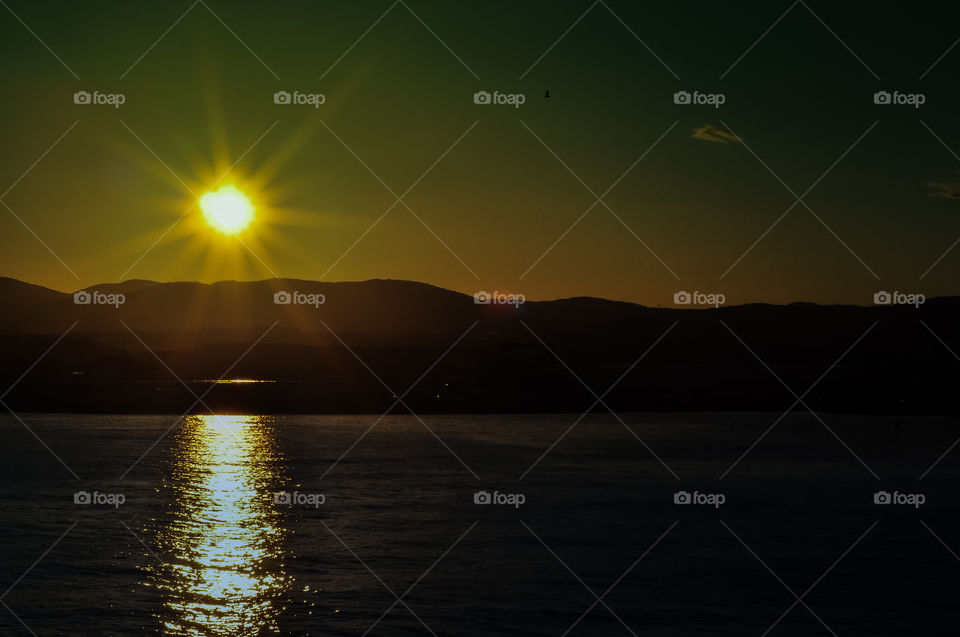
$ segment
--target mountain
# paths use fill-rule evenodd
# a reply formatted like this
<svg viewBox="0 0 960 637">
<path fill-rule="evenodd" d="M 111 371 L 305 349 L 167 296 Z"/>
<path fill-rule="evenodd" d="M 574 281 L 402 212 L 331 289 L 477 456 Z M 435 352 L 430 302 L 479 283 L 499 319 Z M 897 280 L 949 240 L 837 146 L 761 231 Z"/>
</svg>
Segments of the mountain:
<svg viewBox="0 0 960 637">
<path fill-rule="evenodd" d="M 4 311 L 0 316 L 0 382 L 12 389 L 4 400 L 17 411 L 181 412 L 198 409 L 196 395 L 213 409 L 237 411 L 382 412 L 412 386 L 405 402 L 417 412 L 480 412 L 583 411 L 616 382 L 604 401 L 616 410 L 784 410 L 813 385 L 805 400 L 813 409 L 866 412 L 959 413 L 955 389 L 960 378 L 960 297 L 932 299 L 920 306 L 823 306 L 807 303 L 778 306 L 761 304 L 705 309 L 655 308 L 594 298 L 577 298 L 512 305 L 477 304 L 471 296 L 422 283 L 394 280 L 330 283 L 289 279 L 217 283 L 133 281 L 87 287 L 83 305 L 70 294 L 0 277 Z M 214 383 L 221 378 L 271 381 L 262 383 Z"/>
</svg>

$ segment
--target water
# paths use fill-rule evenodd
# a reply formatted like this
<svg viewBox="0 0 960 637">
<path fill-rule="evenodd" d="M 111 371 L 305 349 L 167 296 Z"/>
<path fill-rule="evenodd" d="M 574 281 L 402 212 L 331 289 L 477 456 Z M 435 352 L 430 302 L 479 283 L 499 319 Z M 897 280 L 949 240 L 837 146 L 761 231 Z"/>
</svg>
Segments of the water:
<svg viewBox="0 0 960 637">
<path fill-rule="evenodd" d="M 853 635 L 954 634 L 959 575 L 960 521 L 953 490 L 960 473 L 960 447 L 929 469 L 960 435 L 956 422 L 935 418 L 894 419 L 821 415 L 842 443 L 811 415 L 790 414 L 735 464 L 779 414 L 687 414 L 622 416 L 628 428 L 610 417 L 589 416 L 549 449 L 578 418 L 574 415 L 520 416 L 341 416 L 208 416 L 204 417 L 27 415 L 0 418 L 2 432 L 0 557 L 0 633 L 8 635 L 431 635 L 761 635 Z M 721 506 L 674 504 L 679 490 L 724 496 Z M 925 496 L 920 506 L 874 504 L 875 491 Z M 473 500 L 480 489 L 523 503 L 478 505 Z M 102 503 L 75 504 L 77 491 Z"/>
</svg>

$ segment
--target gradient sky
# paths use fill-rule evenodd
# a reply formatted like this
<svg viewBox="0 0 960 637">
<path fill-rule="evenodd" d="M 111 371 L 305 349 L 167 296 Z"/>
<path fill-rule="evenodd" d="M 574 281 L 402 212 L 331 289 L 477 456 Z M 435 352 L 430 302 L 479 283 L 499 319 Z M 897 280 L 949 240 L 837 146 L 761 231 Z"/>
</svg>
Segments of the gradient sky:
<svg viewBox="0 0 960 637">
<path fill-rule="evenodd" d="M 413 0 L 395 5 L 338 63 L 334 64 L 393 2 L 262 3 L 210 0 L 196 5 L 147 53 L 148 49 L 193 3 L 7 1 L 25 25 L 0 6 L 4 98 L 0 103 L 0 190 L 3 200 L 76 274 L 76 278 L 7 209 L 0 207 L 0 274 L 67 291 L 124 278 L 207 281 L 282 276 L 336 281 L 386 277 L 418 280 L 461 291 L 514 290 L 534 299 L 587 295 L 667 306 L 678 289 L 724 292 L 729 301 L 869 303 L 876 289 L 957 295 L 960 245 L 920 278 L 960 235 L 960 199 L 934 195 L 933 181 L 960 195 L 960 121 L 957 117 L 960 46 L 927 71 L 960 37 L 956 10 L 949 3 L 871 4 L 871 13 L 822 1 L 795 5 L 750 52 L 746 52 L 792 3 L 683 3 L 562 1 L 458 3 Z M 259 218 L 241 238 L 256 254 L 203 226 L 197 208 L 142 256 L 196 199 L 179 180 L 198 194 L 269 129 L 224 182 L 252 183 Z M 730 267 L 796 200 L 764 163 L 799 196 L 876 122 L 880 121 L 803 199 L 818 217 L 799 204 L 728 273 Z M 402 194 L 477 121 L 475 126 L 403 199 L 430 230 L 400 204 L 343 256 L 395 200 L 389 189 Z M 599 203 L 533 268 L 528 269 L 590 206 L 603 193 L 669 128 L 667 135 L 603 198 L 619 219 Z M 676 90 L 724 93 L 723 107 L 674 105 Z M 73 104 L 75 90 L 125 94 L 121 108 Z M 321 108 L 273 104 L 275 90 L 325 94 Z M 477 90 L 525 93 L 523 107 L 473 104 Z M 923 107 L 874 105 L 877 90 L 925 94 Z M 744 141 L 711 141 L 693 132 L 707 125 L 732 131 Z M 22 176 L 73 123 L 78 122 L 31 171 Z M 531 66 L 580 16 L 584 16 L 535 66 Z"/>
</svg>

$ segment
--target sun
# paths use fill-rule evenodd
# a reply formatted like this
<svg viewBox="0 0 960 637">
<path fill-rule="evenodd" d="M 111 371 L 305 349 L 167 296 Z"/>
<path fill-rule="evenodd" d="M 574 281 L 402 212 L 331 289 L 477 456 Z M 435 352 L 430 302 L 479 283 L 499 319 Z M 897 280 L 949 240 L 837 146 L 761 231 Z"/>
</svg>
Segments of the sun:
<svg viewBox="0 0 960 637">
<path fill-rule="evenodd" d="M 253 221 L 255 209 L 249 198 L 241 191 L 233 185 L 225 185 L 218 190 L 209 192 L 200 197 L 199 204 L 205 219 L 210 226 L 223 234 L 232 235 L 242 232 Z"/>
</svg>

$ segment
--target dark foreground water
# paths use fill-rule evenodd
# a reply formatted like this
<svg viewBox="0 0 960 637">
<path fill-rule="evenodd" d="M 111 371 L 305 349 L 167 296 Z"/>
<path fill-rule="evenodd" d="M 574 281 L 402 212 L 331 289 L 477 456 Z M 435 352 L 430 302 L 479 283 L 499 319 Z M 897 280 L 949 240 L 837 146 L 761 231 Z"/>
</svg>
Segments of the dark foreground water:
<svg viewBox="0 0 960 637">
<path fill-rule="evenodd" d="M 960 436 L 958 425 L 949 420 L 789 415 L 738 462 L 779 414 L 639 415 L 585 418 L 546 454 L 577 416 L 396 416 L 213 416 L 203 417 L 30 415 L 1 417 L 0 635 L 742 635 L 949 635 L 960 625 L 960 480 L 960 446 L 934 464 Z"/>
</svg>

